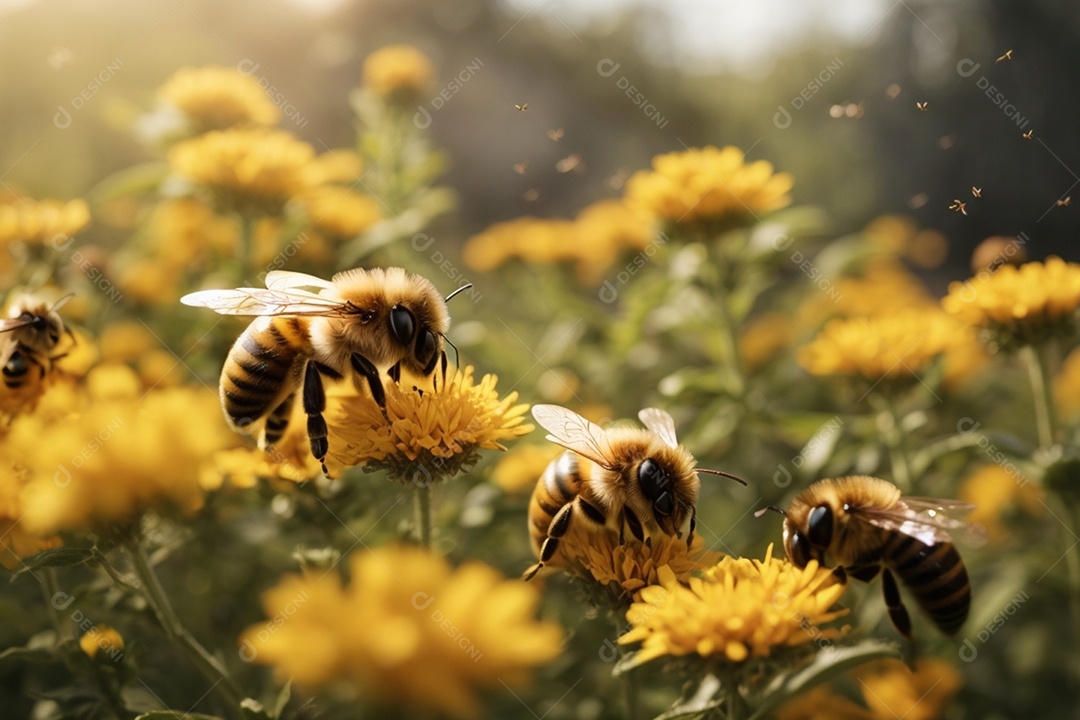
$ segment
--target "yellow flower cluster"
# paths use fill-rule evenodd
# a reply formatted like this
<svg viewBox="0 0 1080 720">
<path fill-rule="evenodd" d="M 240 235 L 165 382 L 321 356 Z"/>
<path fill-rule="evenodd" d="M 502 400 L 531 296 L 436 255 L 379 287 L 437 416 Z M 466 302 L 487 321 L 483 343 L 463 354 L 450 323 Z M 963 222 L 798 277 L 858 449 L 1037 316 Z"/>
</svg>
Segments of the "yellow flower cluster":
<svg viewBox="0 0 1080 720">
<path fill-rule="evenodd" d="M 747 372 L 752 373 L 779 355 L 791 344 L 794 336 L 793 321 L 790 315 L 778 312 L 767 312 L 753 319 L 740 334 L 738 345 L 739 354 L 743 365 Z"/>
<path fill-rule="evenodd" d="M 159 88 L 158 97 L 165 104 L 175 108 L 183 115 L 190 131 L 194 134 L 243 126 L 270 126 L 277 123 L 282 113 L 253 78 L 244 75 L 234 68 L 218 66 L 182 67 Z"/>
<path fill-rule="evenodd" d="M 347 188 L 331 185 L 322 185 L 311 189 L 304 194 L 303 200 L 310 221 L 315 230 L 335 241 L 347 240 L 355 237 L 375 224 L 381 217 L 381 205 L 370 196 L 357 193 Z"/>
<path fill-rule="evenodd" d="M 384 47 L 368 55 L 364 62 L 362 70 L 362 86 L 377 96 L 384 98 L 405 97 L 412 97 L 422 92 L 432 85 L 434 77 L 434 69 L 428 57 L 414 46 L 401 44 Z"/>
<path fill-rule="evenodd" d="M 171 507 L 187 514 L 201 507 L 203 495 L 198 483 L 200 463 L 233 440 L 221 418 L 219 404 L 215 394 L 204 389 L 174 388 L 152 391 L 140 397 L 141 387 L 135 372 L 123 365 L 96 367 L 87 378 L 85 388 L 63 383 L 50 388 L 33 414 L 16 417 L 0 450 L 0 461 L 27 477 L 20 497 L 26 530 L 40 535 L 65 530 L 92 529 L 131 522 L 150 507 Z"/>
<path fill-rule="evenodd" d="M 103 625 L 93 627 L 80 637 L 79 644 L 81 650 L 92 659 L 96 658 L 100 650 L 112 661 L 118 660 L 125 647 L 124 640 L 118 631 L 111 627 Z"/>
<path fill-rule="evenodd" d="M 228 211 L 236 211 L 246 216 L 279 215 L 287 202 L 306 189 L 306 169 L 315 157 L 314 148 L 283 131 L 254 128 L 213 131 L 177 144 L 169 150 L 168 159 L 173 171 L 194 185 L 208 191 L 216 207 Z"/>
<path fill-rule="evenodd" d="M 464 262 L 475 271 L 490 271 L 516 257 L 534 265 L 564 262 L 574 263 L 580 280 L 586 284 L 599 284 L 607 270 L 624 250 L 645 250 L 652 240 L 647 215 L 619 201 L 609 200 L 598 202 L 584 208 L 574 221 L 524 217 L 494 225 L 468 240 L 463 251 Z"/>
<path fill-rule="evenodd" d="M 797 357 L 801 365 L 812 374 L 821 376 L 836 375 L 860 375 L 869 380 L 911 378 L 927 368 L 934 359 L 951 349 L 958 336 L 957 324 L 948 315 L 936 310 L 909 309 L 878 317 L 839 319 L 831 320 L 812 342 L 800 348 Z"/>
<path fill-rule="evenodd" d="M 66 247 L 70 237 L 84 229 L 90 221 L 90 212 L 87 203 L 80 199 L 65 201 L 50 199 L 35 200 L 28 198 L 15 198 L 11 202 L 0 204 L 0 245 L 7 246 L 16 243 L 43 246 L 47 244 Z"/>
<path fill-rule="evenodd" d="M 963 480 L 958 492 L 959 499 L 972 503 L 973 508 L 966 518 L 970 524 L 984 528 L 990 541 L 995 542 L 1003 540 L 1008 535 L 1004 517 L 1014 508 L 1021 509 L 1031 516 L 1040 516 L 1046 511 L 1042 501 L 1042 490 L 1021 473 L 1012 463 L 1005 466 L 997 465 L 983 465 Z"/>
<path fill-rule="evenodd" d="M 519 687 L 528 680 L 532 669 L 556 658 L 562 647 L 562 629 L 534 618 L 540 599 L 537 587 L 515 580 L 507 580 L 489 566 L 474 561 L 453 570 L 444 558 L 417 548 L 386 546 L 350 558 L 350 584 L 344 587 L 336 574 L 313 577 L 287 577 L 264 595 L 263 606 L 269 622 L 249 628 L 242 637 L 241 656 L 276 668 L 279 677 L 309 688 L 346 680 L 361 697 L 377 699 L 398 709 L 474 718 L 480 709 L 478 693 L 487 688 Z"/>
<path fill-rule="evenodd" d="M 516 404 L 517 392 L 500 399 L 495 387 L 498 377 L 486 374 L 478 384 L 473 380 L 473 367 L 451 368 L 433 391 L 420 392 L 392 382 L 385 385 L 386 401 L 385 415 L 366 392 L 358 392 L 351 383 L 339 384 L 328 390 L 328 409 L 326 415 L 329 428 L 330 453 L 326 464 L 333 474 L 342 468 L 362 464 L 368 470 L 386 468 L 395 479 L 415 482 L 423 486 L 435 479 L 450 476 L 476 462 L 479 449 L 505 450 L 499 442 L 526 434 L 534 428 L 524 421 L 529 405 Z"/>
<path fill-rule="evenodd" d="M 312 454 L 307 428 L 307 417 L 303 410 L 302 403 L 296 402 L 284 435 L 273 446 L 265 449 L 242 447 L 219 451 L 214 456 L 212 466 L 204 467 L 201 477 L 201 484 L 205 490 L 215 490 L 227 481 L 232 487 L 245 488 L 254 487 L 260 479 L 301 484 L 315 479 L 321 475 L 321 466 Z"/>
<path fill-rule="evenodd" d="M 1073 328 L 1076 311 L 1080 304 L 1080 264 L 1068 262 L 1052 256 L 1045 262 L 1029 262 L 1019 266 L 1005 265 L 992 273 L 985 271 L 966 281 L 952 283 L 942 305 L 946 311 L 955 315 L 968 324 L 990 330 L 996 340 L 1003 343 L 1034 344 L 1053 336 L 1066 333 Z"/>
<path fill-rule="evenodd" d="M 738 663 L 752 657 L 766 657 L 776 649 L 835 639 L 841 635 L 842 629 L 820 627 L 842 616 L 848 611 L 833 609 L 845 589 L 831 572 L 812 560 L 801 570 L 787 561 L 773 558 L 771 544 L 763 561 L 725 557 L 700 578 L 691 578 L 686 587 L 669 567 L 661 567 L 658 572 L 660 583 L 639 590 L 638 599 L 626 613 L 631 629 L 618 640 L 622 644 L 642 643 L 635 660 L 639 663 L 665 656 L 696 656 Z"/>
<path fill-rule="evenodd" d="M 720 148 L 708 147 L 654 156 L 651 170 L 638 171 L 630 177 L 626 185 L 625 196 L 628 203 L 642 208 L 652 215 L 680 226 L 713 225 L 731 218 L 762 214 L 785 207 L 791 200 L 789 193 L 795 181 L 789 173 L 774 173 L 772 164 L 764 160 L 746 164 L 744 151 L 732 146 Z"/>
<path fill-rule="evenodd" d="M 547 467 L 563 450 L 558 447 L 547 443 L 547 445 L 518 445 L 494 466 L 491 472 L 491 481 L 505 492 L 514 494 L 523 493 L 531 493 L 540 477 Z"/>
</svg>

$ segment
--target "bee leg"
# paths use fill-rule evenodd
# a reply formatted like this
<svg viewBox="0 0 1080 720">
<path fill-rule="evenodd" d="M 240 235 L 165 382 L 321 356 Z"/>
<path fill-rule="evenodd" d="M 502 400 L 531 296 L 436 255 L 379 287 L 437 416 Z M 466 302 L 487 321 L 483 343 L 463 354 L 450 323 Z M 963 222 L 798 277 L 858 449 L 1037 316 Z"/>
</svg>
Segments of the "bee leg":
<svg viewBox="0 0 1080 720">
<path fill-rule="evenodd" d="M 401 371 L 401 367 L 400 362 L 389 368 L 387 373 L 390 378 L 396 382 L 400 382 Z"/>
<path fill-rule="evenodd" d="M 626 523 L 629 527 L 634 537 L 640 542 L 645 542 L 645 538 L 643 528 L 635 513 L 628 507 L 625 510 L 625 517 Z"/>
<path fill-rule="evenodd" d="M 884 596 L 890 619 L 897 631 L 906 638 L 910 640 L 912 638 L 910 617 L 901 599 L 898 587 L 892 573 L 886 568 L 882 574 Z"/>
<path fill-rule="evenodd" d="M 533 578 L 541 568 L 552 559 L 558 547 L 559 541 L 569 529 L 576 503 L 569 503 L 562 507 L 552 520 L 548 528 L 547 536 L 542 544 L 539 555 L 539 561 L 525 572 L 523 579 L 527 581 Z"/>
<path fill-rule="evenodd" d="M 320 463 L 323 473 L 329 475 L 325 460 L 328 450 L 328 428 L 323 414 L 326 406 L 326 399 L 321 374 L 325 374 L 331 377 L 340 378 L 340 374 L 325 365 L 312 361 L 307 363 L 302 393 L 303 408 L 308 417 L 308 435 L 313 455 Z"/>
<path fill-rule="evenodd" d="M 689 528 L 687 539 L 687 549 L 689 550 L 692 544 L 694 533 L 696 526 L 696 507 L 693 507 L 691 513 Z"/>
<path fill-rule="evenodd" d="M 869 582 L 875 578 L 881 569 L 880 564 L 870 564 L 866 565 L 857 565 L 846 568 L 848 574 L 858 580 L 864 582 Z"/>
<path fill-rule="evenodd" d="M 351 364 L 354 370 L 368 381 L 372 396 L 375 401 L 385 412 L 386 402 L 385 393 L 378 370 L 368 359 L 358 353 L 353 353 L 351 357 Z"/>
</svg>

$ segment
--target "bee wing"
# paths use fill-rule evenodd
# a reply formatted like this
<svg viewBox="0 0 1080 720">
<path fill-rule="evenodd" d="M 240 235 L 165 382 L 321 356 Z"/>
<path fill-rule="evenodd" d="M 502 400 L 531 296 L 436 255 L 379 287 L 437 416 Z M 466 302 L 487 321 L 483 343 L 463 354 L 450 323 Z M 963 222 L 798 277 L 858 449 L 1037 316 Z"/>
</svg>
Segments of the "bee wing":
<svg viewBox="0 0 1080 720">
<path fill-rule="evenodd" d="M 668 445 L 673 448 L 677 447 L 678 443 L 673 418 L 666 412 L 660 409 L 654 408 L 645 408 L 639 412 L 638 416 L 641 422 L 652 432 L 657 435 Z"/>
<path fill-rule="evenodd" d="M 533 406 L 532 413 L 538 423 L 549 432 L 545 439 L 577 453 L 603 467 L 610 469 L 614 464 L 613 453 L 605 431 L 600 427 L 568 409 L 559 406 L 542 404 Z"/>
<path fill-rule="evenodd" d="M 323 289 L 333 287 L 333 283 L 318 277 L 293 271 L 274 270 L 268 273 L 265 279 L 266 287 L 273 290 L 287 290 L 308 287 Z"/>
<path fill-rule="evenodd" d="M 957 533 L 974 544 L 981 544 L 982 527 L 969 524 L 946 514 L 965 512 L 974 508 L 972 504 L 958 501 L 934 498 L 908 497 L 904 496 L 896 506 L 887 509 L 871 508 L 859 508 L 851 511 L 866 522 L 884 529 L 897 531 L 910 536 L 928 545 L 953 541 L 952 533 Z"/>
<path fill-rule="evenodd" d="M 34 318 L 27 319 L 17 318 L 9 318 L 0 321 L 0 333 L 10 332 L 22 327 L 29 325 L 34 322 Z"/>
<path fill-rule="evenodd" d="M 192 293 L 180 298 L 183 304 L 196 307 L 206 307 L 225 315 L 268 316 L 340 316 L 346 314 L 348 307 L 339 301 L 301 290 L 284 290 L 249 288 L 239 288 L 224 290 L 209 290 Z"/>
</svg>

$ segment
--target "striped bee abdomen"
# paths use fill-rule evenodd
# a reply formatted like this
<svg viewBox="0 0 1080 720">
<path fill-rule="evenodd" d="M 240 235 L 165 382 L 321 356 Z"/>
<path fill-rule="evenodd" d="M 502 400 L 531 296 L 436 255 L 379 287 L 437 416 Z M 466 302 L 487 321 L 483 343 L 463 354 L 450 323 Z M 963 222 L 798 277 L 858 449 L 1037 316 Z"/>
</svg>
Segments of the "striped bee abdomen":
<svg viewBox="0 0 1080 720">
<path fill-rule="evenodd" d="M 567 450 L 550 463 L 536 485 L 530 503 L 528 512 L 530 536 L 534 552 L 538 554 L 547 534 L 552 521 L 557 513 L 578 496 L 584 481 L 576 454 Z"/>
<path fill-rule="evenodd" d="M 232 347 L 223 369 L 220 384 L 221 401 L 227 418 L 234 428 L 243 430 L 247 425 L 260 419 L 277 408 L 284 398 L 293 392 L 301 375 L 296 366 L 310 353 L 310 342 L 307 331 L 307 321 L 301 318 L 285 317 L 258 318 L 252 322 Z"/>
<path fill-rule="evenodd" d="M 885 547 L 884 556 L 887 565 L 895 572 L 914 595 L 919 605 L 944 633 L 952 635 L 960 629 L 966 620 L 969 612 L 971 591 L 968 575 L 958 552 L 952 543 L 937 543 L 929 546 L 914 537 L 901 533 L 895 533 Z"/>
</svg>

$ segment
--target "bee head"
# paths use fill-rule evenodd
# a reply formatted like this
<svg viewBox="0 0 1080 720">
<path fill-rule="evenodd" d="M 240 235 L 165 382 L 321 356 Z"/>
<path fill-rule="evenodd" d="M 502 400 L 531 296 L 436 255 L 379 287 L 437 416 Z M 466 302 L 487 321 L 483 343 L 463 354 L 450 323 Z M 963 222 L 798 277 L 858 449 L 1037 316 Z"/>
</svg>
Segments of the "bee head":
<svg viewBox="0 0 1080 720">
<path fill-rule="evenodd" d="M 792 563 L 799 567 L 805 567 L 811 559 L 816 559 L 820 563 L 824 561 L 824 557 L 832 541 L 834 526 L 834 514 L 832 508 L 825 503 L 808 509 L 804 522 L 798 523 L 789 511 L 784 526 L 784 548 Z"/>
<path fill-rule="evenodd" d="M 413 368 L 425 376 L 433 372 L 442 348 L 442 336 L 435 333 L 429 325 L 422 324 L 408 307 L 398 303 L 390 309 L 388 316 L 389 331 L 392 338 L 409 350 L 408 357 Z"/>
<path fill-rule="evenodd" d="M 693 469 L 693 461 L 674 448 L 663 447 L 659 452 L 650 454 L 636 466 L 633 479 L 644 500 L 648 505 L 651 518 L 659 528 L 669 535 L 680 536 L 683 525 L 687 522 L 696 503 L 700 483 Z"/>
</svg>

